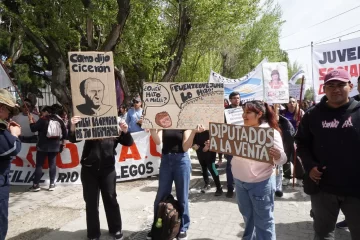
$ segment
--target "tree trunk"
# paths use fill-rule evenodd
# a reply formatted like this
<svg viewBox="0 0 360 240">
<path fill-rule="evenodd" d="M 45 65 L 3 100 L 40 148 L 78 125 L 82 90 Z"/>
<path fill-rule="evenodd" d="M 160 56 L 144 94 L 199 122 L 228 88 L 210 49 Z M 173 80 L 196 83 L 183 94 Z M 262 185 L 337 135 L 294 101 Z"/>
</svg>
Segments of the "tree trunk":
<svg viewBox="0 0 360 240">
<path fill-rule="evenodd" d="M 167 69 L 161 81 L 164 82 L 170 82 L 174 81 L 175 77 L 177 74 L 181 65 L 183 53 L 186 45 L 186 41 L 191 27 L 190 19 L 187 13 L 187 8 L 184 3 L 186 1 L 182 0 L 179 0 L 179 21 L 178 34 L 175 39 L 172 45 L 171 49 L 170 56 L 174 55 L 168 63 L 167 65 Z"/>
<path fill-rule="evenodd" d="M 115 67 L 115 74 L 116 78 L 118 78 L 120 82 L 120 84 L 124 94 L 124 102 L 127 103 L 130 99 L 130 91 L 126 78 L 125 73 L 123 69 L 123 66 L 121 66 L 118 68 Z"/>
<path fill-rule="evenodd" d="M 52 66 L 52 72 L 51 91 L 56 97 L 57 99 L 69 114 L 72 114 L 73 111 L 72 106 L 72 101 L 70 89 L 68 87 L 66 83 L 67 77 L 67 70 L 66 63 L 63 59 L 59 59 L 55 62 L 51 62 Z"/>
</svg>

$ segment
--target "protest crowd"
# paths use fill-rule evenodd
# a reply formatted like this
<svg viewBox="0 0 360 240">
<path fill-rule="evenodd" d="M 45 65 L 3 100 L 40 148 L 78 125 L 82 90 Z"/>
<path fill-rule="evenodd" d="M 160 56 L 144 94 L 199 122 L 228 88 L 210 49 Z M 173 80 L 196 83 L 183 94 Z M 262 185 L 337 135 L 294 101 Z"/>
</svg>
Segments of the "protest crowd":
<svg viewBox="0 0 360 240">
<path fill-rule="evenodd" d="M 117 199 L 116 186 L 117 179 L 116 158 L 118 145 L 129 147 L 134 144 L 133 133 L 146 132 L 161 150 L 158 187 L 154 205 L 154 215 L 152 227 L 146 238 L 156 240 L 174 239 L 185 240 L 190 226 L 189 196 L 191 165 L 189 150 L 195 150 L 202 172 L 203 181 L 202 194 L 211 191 L 211 176 L 216 188 L 214 195 L 218 197 L 224 194 L 217 169 L 222 163 L 222 156 L 216 164 L 216 156 L 223 153 L 226 160 L 226 198 L 236 198 L 239 210 L 239 218 L 243 217 L 245 224 L 242 239 L 276 240 L 274 201 L 283 196 L 283 188 L 294 184 L 303 188 L 305 193 L 311 196 L 312 215 L 315 239 L 334 239 L 335 228 L 348 228 L 353 240 L 360 239 L 360 183 L 358 179 L 360 172 L 357 149 L 360 144 L 360 110 L 359 95 L 350 98 L 350 93 L 354 87 L 348 71 L 341 69 L 329 71 L 324 77 L 324 95 L 318 103 L 293 96 L 283 90 L 286 81 L 281 74 L 281 66 L 275 70 L 268 70 L 269 84 L 266 91 L 268 98 L 261 100 L 243 100 L 240 92 L 232 91 L 224 101 L 224 84 L 207 83 L 195 85 L 178 83 L 178 87 L 170 88 L 174 97 L 168 106 L 159 104 L 145 92 L 143 96 L 137 95 L 129 102 L 116 107 L 104 101 L 106 84 L 95 78 L 87 78 L 80 83 L 82 96 L 86 100 L 74 108 L 73 116 L 68 118 L 68 114 L 61 105 L 42 106 L 37 114 L 35 110 L 35 103 L 26 98 L 19 105 L 7 89 L 0 89 L 0 240 L 5 240 L 8 227 L 8 206 L 10 186 L 9 173 L 12 166 L 11 162 L 20 152 L 23 144 L 36 143 L 35 171 L 29 191 L 36 192 L 41 191 L 40 182 L 43 175 L 43 166 L 47 159 L 49 170 L 48 192 L 56 190 L 56 157 L 66 149 L 66 144 L 83 142 L 80 176 L 86 208 L 87 239 L 100 239 L 99 200 L 100 192 L 104 205 L 109 232 L 117 240 L 124 239 L 120 209 Z M 199 122 L 190 121 L 192 126 L 188 128 L 178 126 L 190 118 L 196 119 L 190 107 L 193 103 L 210 100 L 214 104 L 209 106 L 220 110 L 218 115 Z M 148 88 L 163 94 L 161 88 L 149 83 Z M 347 220 L 337 223 L 340 209 Z M 180 94 L 176 97 L 178 91 L 189 91 L 188 99 Z M 90 126 L 100 125 L 96 131 L 85 130 Z M 116 117 L 114 122 L 110 113 L 115 111 Z M 176 196 L 171 195 L 174 182 Z M 177 106 L 180 110 L 175 115 L 173 111 Z M 176 127 L 174 115 L 179 117 Z M 213 87 L 213 93 L 209 93 L 208 87 Z M 196 93 L 202 97 L 194 98 Z"/>
</svg>

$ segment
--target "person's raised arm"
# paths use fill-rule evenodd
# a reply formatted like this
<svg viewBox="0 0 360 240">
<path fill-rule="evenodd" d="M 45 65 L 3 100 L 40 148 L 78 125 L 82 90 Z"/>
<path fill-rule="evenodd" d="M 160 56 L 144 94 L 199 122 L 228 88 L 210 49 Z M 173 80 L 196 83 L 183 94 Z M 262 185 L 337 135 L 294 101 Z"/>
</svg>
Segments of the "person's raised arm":
<svg viewBox="0 0 360 240">
<path fill-rule="evenodd" d="M 73 143 L 79 142 L 80 141 L 76 141 L 75 132 L 76 124 L 81 121 L 81 117 L 79 116 L 76 116 L 72 117 L 70 121 L 71 123 L 70 122 L 70 127 L 69 131 L 68 136 L 69 141 Z"/>
<path fill-rule="evenodd" d="M 162 142 L 162 130 L 150 129 L 150 133 L 152 138 L 156 145 L 160 145 Z"/>
<path fill-rule="evenodd" d="M 183 151 L 187 152 L 189 149 L 190 148 L 192 147 L 194 138 L 196 134 L 196 133 L 200 133 L 205 131 L 205 127 L 202 125 L 197 125 L 197 127 L 195 129 L 191 130 L 187 130 L 184 132 L 183 139 L 182 148 L 183 146 Z"/>
</svg>

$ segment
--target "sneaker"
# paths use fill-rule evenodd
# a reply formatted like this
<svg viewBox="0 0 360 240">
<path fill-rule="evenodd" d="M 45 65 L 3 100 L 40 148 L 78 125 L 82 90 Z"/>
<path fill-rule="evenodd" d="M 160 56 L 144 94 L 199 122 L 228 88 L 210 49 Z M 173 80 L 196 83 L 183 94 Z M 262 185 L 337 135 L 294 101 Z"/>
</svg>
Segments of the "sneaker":
<svg viewBox="0 0 360 240">
<path fill-rule="evenodd" d="M 226 194 L 227 199 L 228 198 L 232 198 L 234 195 L 234 191 L 233 190 L 231 191 L 228 190 Z"/>
<path fill-rule="evenodd" d="M 54 191 L 55 189 L 55 184 L 50 184 L 48 191 L 49 190 L 50 191 Z"/>
<path fill-rule="evenodd" d="M 284 180 L 283 178 L 282 185 L 285 186 L 286 186 L 290 184 L 290 179 L 285 178 Z"/>
<path fill-rule="evenodd" d="M 303 187 L 303 179 L 297 179 L 296 178 L 295 185 L 299 187 Z"/>
<path fill-rule="evenodd" d="M 201 193 L 205 193 L 207 191 L 211 189 L 211 188 L 210 184 L 205 184 L 203 188 L 201 189 Z"/>
<path fill-rule="evenodd" d="M 123 233 L 120 231 L 119 231 L 115 233 L 115 240 L 123 240 Z"/>
<path fill-rule="evenodd" d="M 41 190 L 39 186 L 40 185 L 32 185 L 29 189 L 29 191 L 33 192 L 37 192 Z"/>
<path fill-rule="evenodd" d="M 348 225 L 345 219 L 344 221 L 342 221 L 336 224 L 336 228 L 341 229 L 348 229 Z"/>
<path fill-rule="evenodd" d="M 280 197 L 282 197 L 283 196 L 283 192 L 281 191 L 276 191 L 275 194 L 275 196 Z"/>
<path fill-rule="evenodd" d="M 177 240 L 187 240 L 187 233 L 185 232 L 180 232 L 177 238 Z"/>
<path fill-rule="evenodd" d="M 146 237 L 147 240 L 152 240 L 152 235 L 151 231 L 149 232 L 148 233 Z"/>
<path fill-rule="evenodd" d="M 220 196 L 224 193 L 223 192 L 222 188 L 218 188 L 215 193 L 214 195 L 216 196 Z"/>
</svg>

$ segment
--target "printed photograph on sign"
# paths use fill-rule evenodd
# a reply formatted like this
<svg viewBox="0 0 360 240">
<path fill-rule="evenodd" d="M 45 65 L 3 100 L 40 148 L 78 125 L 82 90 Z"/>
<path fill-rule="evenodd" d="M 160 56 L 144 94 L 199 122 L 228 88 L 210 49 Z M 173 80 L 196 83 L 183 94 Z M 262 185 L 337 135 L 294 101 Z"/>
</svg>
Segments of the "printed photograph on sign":
<svg viewBox="0 0 360 240">
<path fill-rule="evenodd" d="M 210 136 L 210 151 L 243 157 L 249 159 L 273 165 L 273 160 L 270 156 L 270 148 L 274 146 L 274 130 L 270 128 L 253 127 L 236 125 L 221 123 L 213 123 L 211 122 L 209 126 Z"/>
<path fill-rule="evenodd" d="M 79 116 L 83 118 L 76 126 L 75 134 L 77 140 L 115 137 L 119 136 L 118 130 L 117 107 L 115 87 L 115 82 L 113 56 L 113 52 L 68 52 L 69 59 L 70 77 L 74 116 Z"/>
<path fill-rule="evenodd" d="M 202 124 L 207 127 L 210 121 L 224 122 L 223 112 L 224 108 L 223 96 L 224 94 L 223 83 L 144 83 L 143 90 L 144 114 L 144 119 L 142 124 L 142 128 L 147 129 L 194 129 L 198 124 Z"/>
<path fill-rule="evenodd" d="M 276 63 L 263 63 L 263 75 L 265 91 L 264 92 L 265 101 L 269 103 L 287 103 L 289 98 L 289 93 L 288 74 L 287 63 L 283 62 Z"/>
</svg>

